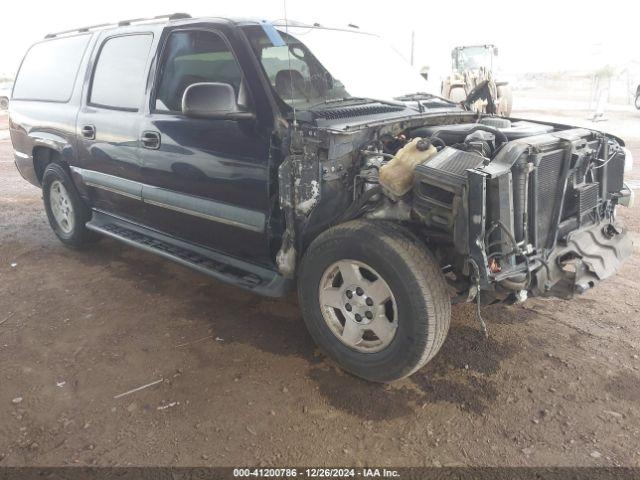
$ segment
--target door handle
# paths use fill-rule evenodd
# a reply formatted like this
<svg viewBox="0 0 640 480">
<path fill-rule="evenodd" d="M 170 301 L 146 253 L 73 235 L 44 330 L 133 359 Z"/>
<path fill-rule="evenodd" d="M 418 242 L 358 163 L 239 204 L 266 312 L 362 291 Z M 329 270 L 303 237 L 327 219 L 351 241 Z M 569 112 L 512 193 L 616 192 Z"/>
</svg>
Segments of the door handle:
<svg viewBox="0 0 640 480">
<path fill-rule="evenodd" d="M 93 125 L 84 125 L 81 130 L 82 136 L 88 139 L 95 139 L 96 131 L 95 126 Z"/>
<path fill-rule="evenodd" d="M 161 139 L 160 133 L 153 131 L 145 131 L 142 133 L 141 140 L 144 148 L 151 149 L 160 149 Z"/>
</svg>

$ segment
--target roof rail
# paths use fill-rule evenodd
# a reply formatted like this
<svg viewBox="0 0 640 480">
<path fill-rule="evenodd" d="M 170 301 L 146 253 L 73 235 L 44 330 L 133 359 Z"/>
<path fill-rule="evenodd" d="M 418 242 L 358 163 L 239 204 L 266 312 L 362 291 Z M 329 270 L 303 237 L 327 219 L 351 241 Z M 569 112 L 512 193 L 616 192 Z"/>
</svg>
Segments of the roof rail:
<svg viewBox="0 0 640 480">
<path fill-rule="evenodd" d="M 139 18 L 119 21 L 117 25 L 120 26 L 125 26 L 140 22 L 149 21 L 166 18 L 171 21 L 172 20 L 191 18 L 190 14 L 182 13 L 172 13 L 174 14 L 163 15 L 159 15 L 154 17 L 144 18 Z"/>
<path fill-rule="evenodd" d="M 98 28 L 105 27 L 112 25 L 113 24 L 106 23 L 104 24 L 100 24 L 79 28 L 53 33 L 50 33 L 45 36 L 45 39 L 52 38 L 62 35 L 78 32 L 78 33 L 87 32 L 94 29 Z"/>
<path fill-rule="evenodd" d="M 165 18 L 170 21 L 173 20 L 192 18 L 188 13 L 174 13 L 173 14 L 161 15 L 145 18 L 139 18 L 120 21 L 116 23 L 107 23 L 72 29 L 54 33 L 50 33 L 45 36 L 45 39 L 54 38 L 63 35 L 73 33 L 81 33 L 88 32 L 95 29 L 113 26 L 127 26 L 136 23 L 151 21 Z"/>
</svg>

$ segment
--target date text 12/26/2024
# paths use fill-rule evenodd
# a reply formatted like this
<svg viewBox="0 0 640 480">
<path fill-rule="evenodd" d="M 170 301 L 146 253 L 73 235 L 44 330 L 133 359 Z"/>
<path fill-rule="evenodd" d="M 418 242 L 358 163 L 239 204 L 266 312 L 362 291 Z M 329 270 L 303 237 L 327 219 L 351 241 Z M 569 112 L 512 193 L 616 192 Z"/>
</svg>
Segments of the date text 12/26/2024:
<svg viewBox="0 0 640 480">
<path fill-rule="evenodd" d="M 307 468 L 303 469 L 291 468 L 237 468 L 232 471 L 235 478 L 251 477 L 260 478 L 288 478 L 297 477 L 320 478 L 354 478 L 358 477 L 367 478 L 399 478 L 400 474 L 397 470 L 382 468 Z"/>
</svg>

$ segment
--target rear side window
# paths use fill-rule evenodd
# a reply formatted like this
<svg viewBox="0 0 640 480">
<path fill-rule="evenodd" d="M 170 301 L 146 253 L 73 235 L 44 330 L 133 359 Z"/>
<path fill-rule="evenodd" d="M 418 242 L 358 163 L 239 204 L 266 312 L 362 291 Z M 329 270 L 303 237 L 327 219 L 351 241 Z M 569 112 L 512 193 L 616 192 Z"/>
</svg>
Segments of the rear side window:
<svg viewBox="0 0 640 480">
<path fill-rule="evenodd" d="M 59 38 L 36 44 L 28 51 L 22 63 L 13 91 L 13 100 L 32 100 L 62 102 L 66 102 L 70 99 L 83 55 L 91 35 L 76 36 Z"/>
<path fill-rule="evenodd" d="M 147 77 L 146 66 L 152 41 L 152 34 L 141 34 L 109 38 L 102 46 L 93 76 L 89 103 L 103 107 L 135 111 L 139 108 L 143 96 Z"/>
</svg>

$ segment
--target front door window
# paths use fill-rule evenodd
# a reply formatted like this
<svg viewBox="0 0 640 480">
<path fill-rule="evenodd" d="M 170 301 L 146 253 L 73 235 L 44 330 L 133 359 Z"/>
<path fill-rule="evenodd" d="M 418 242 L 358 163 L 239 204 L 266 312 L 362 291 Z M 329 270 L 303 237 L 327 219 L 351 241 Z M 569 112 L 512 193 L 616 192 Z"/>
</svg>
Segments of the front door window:
<svg viewBox="0 0 640 480">
<path fill-rule="evenodd" d="M 171 34 L 165 46 L 163 63 L 154 106 L 155 112 L 181 112 L 182 96 L 187 88 L 194 83 L 210 82 L 230 84 L 234 89 L 238 103 L 243 105 L 243 87 L 242 74 L 233 54 L 222 37 L 214 32 L 196 30 L 192 31 L 178 31 Z"/>
</svg>

